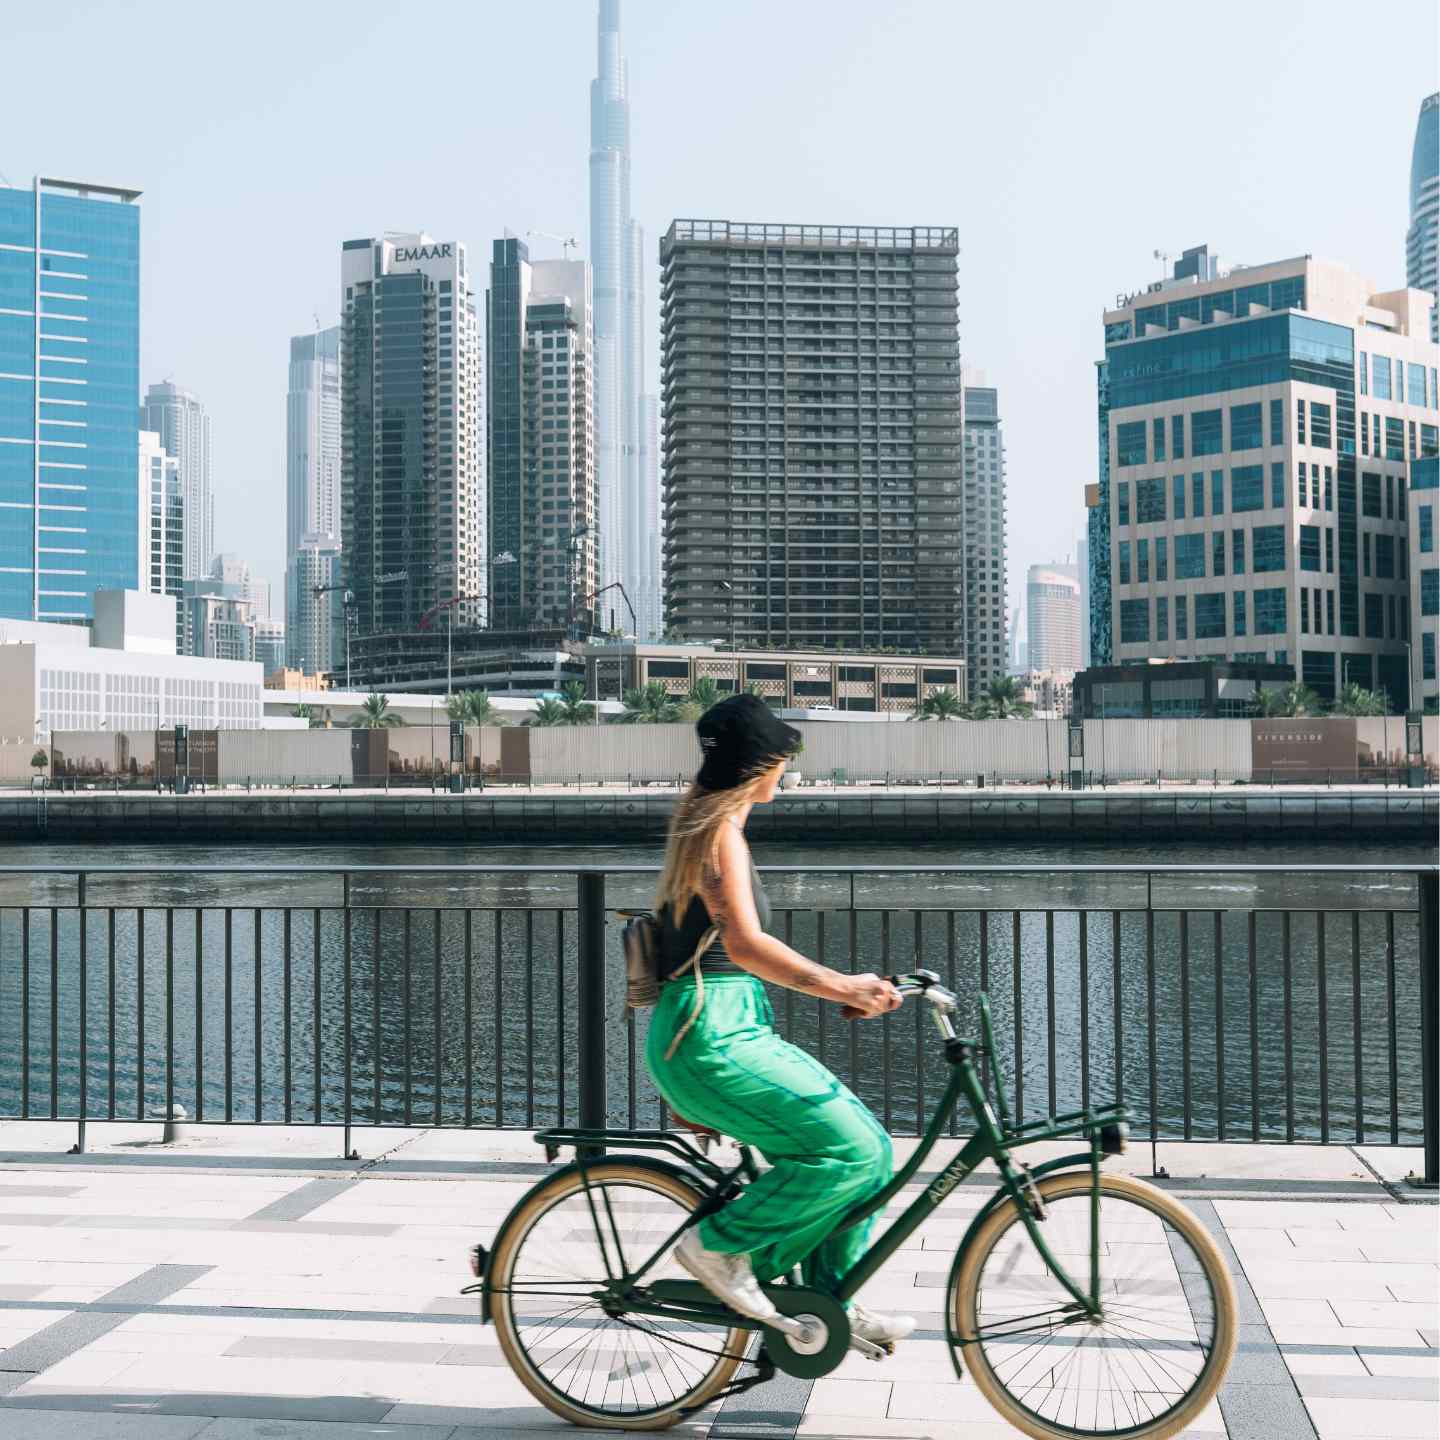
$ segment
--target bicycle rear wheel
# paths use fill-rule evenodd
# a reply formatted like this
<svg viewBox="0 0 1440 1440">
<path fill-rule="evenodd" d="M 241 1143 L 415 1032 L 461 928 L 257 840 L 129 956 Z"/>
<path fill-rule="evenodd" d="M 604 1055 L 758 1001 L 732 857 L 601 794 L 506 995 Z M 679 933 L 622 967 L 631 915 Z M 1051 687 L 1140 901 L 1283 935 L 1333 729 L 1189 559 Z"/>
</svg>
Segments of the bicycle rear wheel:
<svg viewBox="0 0 1440 1440">
<path fill-rule="evenodd" d="M 1224 1260 L 1205 1228 L 1184 1206 L 1151 1185 L 1129 1177 L 1102 1175 L 1099 1225 L 1102 1318 L 1089 1320 L 1036 1251 L 1013 1200 L 1002 1203 L 981 1226 L 962 1258 L 948 1302 L 966 1366 L 987 1399 L 1005 1419 L 1035 1440 L 1087 1436 L 1123 1437 L 1127 1440 L 1165 1440 L 1195 1421 L 1217 1393 L 1234 1351 L 1237 1318 L 1234 1291 Z M 1037 1183 L 1048 1213 L 1041 1231 L 1057 1260 L 1077 1284 L 1088 1289 L 1091 1252 L 1091 1176 L 1085 1171 L 1049 1177 Z"/>
<path fill-rule="evenodd" d="M 534 1189 L 501 1239 L 491 1259 L 492 1311 L 500 1344 L 509 1364 L 530 1392 L 551 1411 L 576 1425 L 645 1430 L 667 1429 L 727 1386 L 754 1339 L 754 1331 L 702 1326 L 681 1318 L 614 1314 L 600 1300 L 617 1265 L 638 1269 L 701 1201 L 700 1191 L 678 1174 L 616 1159 L 588 1165 L 589 1196 L 579 1172 L 563 1172 Z M 668 1253 L 645 1277 L 645 1281 L 689 1278 Z"/>
</svg>

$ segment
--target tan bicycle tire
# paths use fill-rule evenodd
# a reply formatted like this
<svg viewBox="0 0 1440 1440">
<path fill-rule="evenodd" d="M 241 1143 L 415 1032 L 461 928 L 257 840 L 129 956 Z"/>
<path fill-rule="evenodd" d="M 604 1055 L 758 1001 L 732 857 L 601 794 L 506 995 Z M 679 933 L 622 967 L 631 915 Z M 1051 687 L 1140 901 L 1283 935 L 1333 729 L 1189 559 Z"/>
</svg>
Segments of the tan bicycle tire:
<svg viewBox="0 0 1440 1440">
<path fill-rule="evenodd" d="M 1170 1412 L 1150 1424 L 1115 1433 L 1129 1440 L 1166 1440 L 1192 1423 L 1220 1390 L 1236 1344 L 1237 1306 L 1233 1283 L 1224 1258 L 1201 1222 L 1179 1202 L 1147 1182 L 1129 1176 L 1101 1175 L 1101 1192 L 1131 1200 L 1159 1216 L 1183 1235 L 1205 1267 L 1215 1302 L 1215 1342 L 1193 1390 Z M 973 1336 L 977 1330 L 976 1301 L 982 1266 L 1002 1233 L 1017 1221 L 1014 1201 L 1005 1201 L 981 1224 L 967 1249 L 947 1301 L 956 1335 Z M 962 1349 L 963 1363 L 981 1393 L 1002 1418 L 1033 1440 L 1069 1440 L 1094 1433 L 1051 1424 L 1017 1404 L 993 1372 L 982 1348 L 971 1343 Z M 1046 1201 L 1090 1191 L 1090 1172 L 1078 1171 L 1039 1179 L 1036 1187 Z"/>
<path fill-rule="evenodd" d="M 686 1417 L 684 1412 L 706 1404 L 730 1382 L 752 1337 L 752 1332 L 735 1328 L 726 1333 L 725 1352 L 697 1386 L 657 1414 L 614 1414 L 575 1404 L 535 1370 L 515 1331 L 504 1291 L 516 1254 L 536 1220 L 555 1204 L 578 1191 L 582 1183 L 578 1172 L 562 1172 L 530 1191 L 497 1245 L 488 1268 L 497 1292 L 492 1301 L 492 1317 L 500 1347 L 513 1373 L 542 1405 L 568 1422 L 583 1427 L 654 1431 L 667 1429 Z M 699 1206 L 702 1192 L 678 1175 L 611 1159 L 589 1165 L 590 1180 L 632 1184 L 665 1194 L 689 1210 Z"/>
</svg>

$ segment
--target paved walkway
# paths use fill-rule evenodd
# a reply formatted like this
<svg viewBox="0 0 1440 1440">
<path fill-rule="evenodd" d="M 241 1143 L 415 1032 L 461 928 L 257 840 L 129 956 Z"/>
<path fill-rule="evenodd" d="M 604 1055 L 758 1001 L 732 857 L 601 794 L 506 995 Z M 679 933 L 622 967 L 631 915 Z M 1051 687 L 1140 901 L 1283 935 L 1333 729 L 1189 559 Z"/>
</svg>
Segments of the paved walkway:
<svg viewBox="0 0 1440 1440">
<path fill-rule="evenodd" d="M 544 1170 L 526 1139 L 397 1131 L 356 1137 L 365 1161 L 339 1161 L 335 1134 L 312 1131 L 202 1131 L 178 1147 L 157 1148 L 153 1128 L 92 1127 L 90 1155 L 67 1157 L 70 1127 L 10 1125 L 0 1125 L 0 1432 L 8 1440 L 480 1440 L 576 1433 L 535 1404 L 502 1363 L 492 1332 L 478 1326 L 474 1301 L 461 1297 L 466 1246 L 491 1236 L 510 1203 Z M 1175 1187 L 1218 1236 L 1233 1266 L 1243 1308 L 1240 1351 L 1223 1393 L 1189 1435 L 1236 1440 L 1432 1440 L 1440 1428 L 1437 1209 L 1391 1182 L 1419 1159 L 1417 1152 L 1270 1147 L 1165 1146 L 1160 1155 Z M 673 1433 L 701 1438 L 893 1437 L 986 1440 L 1017 1434 L 994 1416 L 971 1381 L 957 1382 L 939 1329 L 948 1253 L 986 1192 L 963 1185 L 867 1290 L 865 1299 L 917 1312 L 922 1331 L 880 1366 L 852 1356 L 834 1376 L 812 1383 L 781 1378 Z M 1130 1170 L 1149 1173 L 1149 1148 L 1125 1158 Z"/>
</svg>

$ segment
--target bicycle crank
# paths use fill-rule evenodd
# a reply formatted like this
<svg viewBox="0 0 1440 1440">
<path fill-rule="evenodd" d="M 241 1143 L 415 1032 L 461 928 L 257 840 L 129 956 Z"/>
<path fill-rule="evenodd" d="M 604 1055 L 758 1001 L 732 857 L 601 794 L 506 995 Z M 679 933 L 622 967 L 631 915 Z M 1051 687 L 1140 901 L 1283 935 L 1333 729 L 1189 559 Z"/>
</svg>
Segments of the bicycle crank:
<svg viewBox="0 0 1440 1440">
<path fill-rule="evenodd" d="M 764 1287 L 784 1319 L 784 1325 L 765 1325 L 765 1349 L 778 1370 L 799 1378 L 817 1378 L 828 1374 L 840 1364 L 851 1345 L 849 1317 L 842 1303 L 820 1291 L 805 1287 L 779 1285 Z"/>
<path fill-rule="evenodd" d="M 884 1352 L 851 1335 L 848 1314 L 843 1304 L 821 1291 L 788 1284 L 772 1284 L 762 1287 L 782 1316 L 779 1324 L 768 1324 L 740 1317 L 719 1302 L 696 1282 L 664 1279 L 652 1283 L 648 1288 L 648 1302 L 631 1300 L 624 1308 L 643 1314 L 682 1316 L 696 1324 L 716 1326 L 735 1324 L 762 1331 L 765 1351 L 776 1369 L 799 1378 L 817 1378 L 833 1371 L 852 1347 L 874 1358 L 882 1358 Z"/>
</svg>

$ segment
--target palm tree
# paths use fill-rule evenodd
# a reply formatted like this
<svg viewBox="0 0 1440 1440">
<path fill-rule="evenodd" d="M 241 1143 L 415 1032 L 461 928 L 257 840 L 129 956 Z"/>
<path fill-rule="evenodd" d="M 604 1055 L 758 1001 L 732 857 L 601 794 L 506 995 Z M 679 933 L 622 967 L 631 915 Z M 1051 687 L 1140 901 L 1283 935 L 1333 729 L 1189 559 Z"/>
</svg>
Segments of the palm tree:
<svg viewBox="0 0 1440 1440">
<path fill-rule="evenodd" d="M 709 676 L 696 680 L 689 693 L 688 701 L 697 707 L 702 714 L 720 701 L 722 697 L 717 681 Z"/>
<path fill-rule="evenodd" d="M 1358 717 L 1369 716 L 1384 716 L 1387 712 L 1386 702 L 1383 695 L 1353 682 L 1346 682 L 1333 707 L 1333 714 Z"/>
<path fill-rule="evenodd" d="M 308 702 L 301 702 L 292 708 L 292 718 L 307 720 L 309 729 L 323 728 L 325 722 L 319 711 Z"/>
<path fill-rule="evenodd" d="M 368 729 L 401 727 L 405 724 L 404 720 L 396 714 L 390 712 L 388 698 L 373 691 L 364 701 L 360 712 L 350 722 L 352 727 Z"/>
<path fill-rule="evenodd" d="M 970 708 L 952 688 L 941 686 L 919 703 L 910 718 L 916 720 L 936 719 L 942 720 L 970 718 Z"/>
<path fill-rule="evenodd" d="M 696 680 L 687 696 L 677 707 L 677 718 L 689 723 L 694 723 L 703 714 L 723 698 L 717 682 L 711 677 L 702 677 Z"/>
<path fill-rule="evenodd" d="M 1318 695 L 1309 687 L 1299 681 L 1293 681 L 1278 689 L 1261 689 L 1257 694 L 1255 703 L 1257 712 L 1261 717 L 1278 718 L 1299 718 L 1317 716 L 1323 712 L 1323 704 Z"/>
<path fill-rule="evenodd" d="M 505 717 L 496 709 L 488 692 L 477 690 L 470 690 L 453 695 L 446 700 L 446 711 L 450 719 L 478 726 L 502 726 L 508 723 Z"/>
<path fill-rule="evenodd" d="M 1033 714 L 1034 704 L 1023 699 L 1020 684 L 1014 676 L 1002 676 L 992 681 L 982 702 L 985 718 L 1026 718 Z"/>
<path fill-rule="evenodd" d="M 538 701 L 536 708 L 527 723 L 532 726 L 547 727 L 568 725 L 572 723 L 568 716 L 565 704 L 560 700 L 550 697 L 544 697 Z"/>
<path fill-rule="evenodd" d="M 589 723 L 598 717 L 598 703 L 592 707 L 585 697 L 583 683 L 577 680 L 572 680 L 565 683 L 562 687 L 563 698 L 561 702 L 565 715 L 564 723 L 574 725 Z"/>
<path fill-rule="evenodd" d="M 642 724 L 672 723 L 680 719 L 680 707 L 661 682 L 651 680 L 643 687 L 632 688 L 624 692 L 623 701 L 626 710 L 618 718 L 620 723 Z"/>
</svg>

